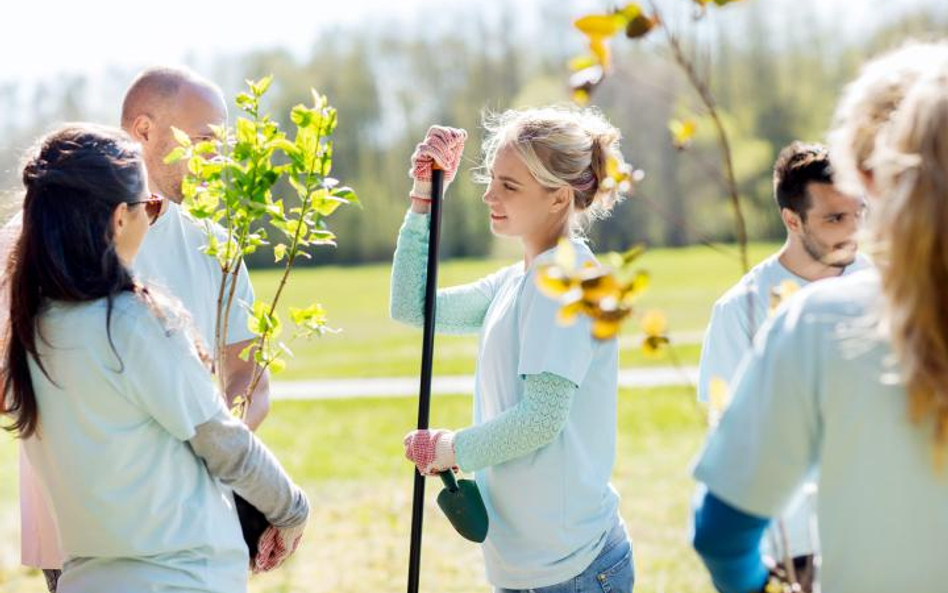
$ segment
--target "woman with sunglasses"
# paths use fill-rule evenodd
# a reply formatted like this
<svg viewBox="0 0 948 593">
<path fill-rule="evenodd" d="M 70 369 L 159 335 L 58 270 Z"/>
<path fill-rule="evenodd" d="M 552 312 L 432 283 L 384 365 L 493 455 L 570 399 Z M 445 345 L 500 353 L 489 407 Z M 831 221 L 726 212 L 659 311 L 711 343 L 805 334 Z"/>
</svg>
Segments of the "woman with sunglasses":
<svg viewBox="0 0 948 593">
<path fill-rule="evenodd" d="M 207 367 L 208 358 L 186 314 L 176 302 L 138 283 L 129 268 L 149 227 L 160 211 L 162 198 L 149 194 L 139 147 L 122 131 L 82 124 L 67 126 L 47 136 L 22 171 L 25 188 L 21 230 L 8 261 L 10 327 L 4 348 L 2 378 L 5 397 L 0 410 L 13 419 L 7 428 L 23 439 L 24 449 L 54 513 L 66 559 L 58 591 L 107 593 L 158 591 L 230 593 L 247 589 L 248 555 L 227 485 L 262 511 L 273 526 L 262 536 L 254 570 L 272 569 L 296 549 L 308 514 L 308 501 L 265 447 L 226 408 Z"/>
</svg>

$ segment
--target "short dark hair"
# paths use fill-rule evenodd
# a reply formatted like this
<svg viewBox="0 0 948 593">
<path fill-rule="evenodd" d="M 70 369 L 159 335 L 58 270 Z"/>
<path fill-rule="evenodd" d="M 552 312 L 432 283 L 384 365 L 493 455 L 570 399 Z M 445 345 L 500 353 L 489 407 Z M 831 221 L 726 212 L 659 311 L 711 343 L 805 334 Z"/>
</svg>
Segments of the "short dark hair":
<svg viewBox="0 0 948 593">
<path fill-rule="evenodd" d="M 796 141 L 781 150 L 774 166 L 773 177 L 775 199 L 780 209 L 788 208 L 805 220 L 807 211 L 811 206 L 809 193 L 807 187 L 809 183 L 818 183 L 833 184 L 831 165 L 826 147 L 819 144 L 810 144 Z"/>
</svg>

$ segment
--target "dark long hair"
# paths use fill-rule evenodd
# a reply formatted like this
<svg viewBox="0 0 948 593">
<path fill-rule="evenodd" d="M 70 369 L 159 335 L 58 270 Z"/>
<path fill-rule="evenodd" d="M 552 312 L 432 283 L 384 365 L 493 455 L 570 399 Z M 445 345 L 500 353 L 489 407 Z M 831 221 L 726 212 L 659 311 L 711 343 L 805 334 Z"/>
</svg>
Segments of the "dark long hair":
<svg viewBox="0 0 948 593">
<path fill-rule="evenodd" d="M 23 169 L 22 180 L 26 188 L 22 216 L 22 230 L 7 263 L 7 277 L 10 293 L 10 319 L 2 372 L 3 397 L 0 412 L 13 416 L 14 422 L 5 428 L 24 439 L 37 431 L 38 407 L 29 367 L 30 356 L 45 375 L 49 376 L 37 352 L 39 335 L 38 316 L 45 301 L 82 302 L 107 298 L 107 332 L 110 327 L 113 299 L 122 292 L 148 293 L 133 280 L 132 272 L 120 261 L 115 249 L 112 216 L 119 204 L 140 200 L 145 191 L 146 179 L 140 148 L 121 130 L 85 124 L 69 124 L 43 138 Z"/>
</svg>

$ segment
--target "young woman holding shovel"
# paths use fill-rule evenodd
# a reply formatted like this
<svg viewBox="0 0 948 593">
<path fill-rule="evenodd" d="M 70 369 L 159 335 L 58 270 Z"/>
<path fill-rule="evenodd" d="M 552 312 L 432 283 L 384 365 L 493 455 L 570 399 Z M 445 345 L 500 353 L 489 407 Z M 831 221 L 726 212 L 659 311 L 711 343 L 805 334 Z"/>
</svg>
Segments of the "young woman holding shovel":
<svg viewBox="0 0 948 593">
<path fill-rule="evenodd" d="M 405 437 L 406 455 L 426 476 L 456 467 L 474 472 L 490 518 L 490 530 L 483 546 L 488 579 L 498 592 L 529 590 L 550 593 L 577 590 L 631 591 L 633 580 L 631 545 L 618 511 L 618 496 L 609 481 L 616 451 L 617 340 L 595 341 L 587 319 L 565 327 L 556 322 L 558 304 L 537 291 L 537 267 L 551 261 L 560 238 L 570 238 L 580 264 L 596 261 L 582 238 L 582 228 L 593 219 L 607 215 L 619 196 L 603 183 L 609 158 L 623 162 L 618 147 L 619 132 L 596 112 L 548 108 L 505 112 L 488 121 L 483 177 L 492 233 L 521 240 L 524 260 L 470 284 L 437 291 L 436 329 L 444 333 L 480 333 L 474 397 L 474 426 L 455 432 L 444 430 L 416 430 Z M 420 326 L 423 319 L 431 171 L 436 166 L 443 170 L 446 184 L 455 177 L 466 137 L 465 131 L 435 126 L 413 154 L 411 206 L 400 232 L 392 272 L 391 315 L 397 320 Z"/>
<path fill-rule="evenodd" d="M 55 515 L 66 560 L 58 588 L 60 593 L 191 592 L 246 592 L 249 559 L 230 493 L 219 486 L 226 483 L 264 513 L 272 526 L 262 535 L 254 570 L 273 569 L 295 550 L 310 510 L 305 495 L 287 476 L 271 453 L 226 408 L 207 367 L 208 360 L 187 315 L 178 304 L 137 282 L 128 268 L 161 208 L 161 198 L 148 192 L 140 146 L 119 130 L 82 124 L 67 126 L 47 136 L 22 170 L 26 192 L 22 214 L 22 229 L 10 256 L 1 298 L 8 298 L 9 329 L 3 349 L 2 385 L 5 394 L 0 411 L 13 419 L 10 429 L 23 439 L 25 451 Z"/>
</svg>

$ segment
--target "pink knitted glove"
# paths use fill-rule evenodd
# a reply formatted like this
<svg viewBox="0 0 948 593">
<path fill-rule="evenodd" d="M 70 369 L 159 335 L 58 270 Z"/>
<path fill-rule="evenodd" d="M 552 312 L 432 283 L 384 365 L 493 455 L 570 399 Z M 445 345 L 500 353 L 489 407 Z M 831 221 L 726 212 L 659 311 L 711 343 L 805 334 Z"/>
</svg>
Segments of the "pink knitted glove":
<svg viewBox="0 0 948 593">
<path fill-rule="evenodd" d="M 454 433 L 447 430 L 415 430 L 406 435 L 403 442 L 405 446 L 405 457 L 415 463 L 420 473 L 427 476 L 433 475 L 454 468 L 456 464 L 454 445 Z"/>
<path fill-rule="evenodd" d="M 440 126 L 431 126 L 424 141 L 417 145 L 411 158 L 412 168 L 408 173 L 414 181 L 412 189 L 410 194 L 412 198 L 431 201 L 431 188 L 432 170 L 435 166 L 444 171 L 444 191 L 456 175 L 467 136 L 466 130 Z"/>
<path fill-rule="evenodd" d="M 266 529 L 259 539 L 258 552 L 253 561 L 253 572 L 257 573 L 270 571 L 278 567 L 290 556 L 294 553 L 298 546 L 305 527 L 305 523 L 295 527 L 278 528 L 272 525 Z"/>
</svg>

